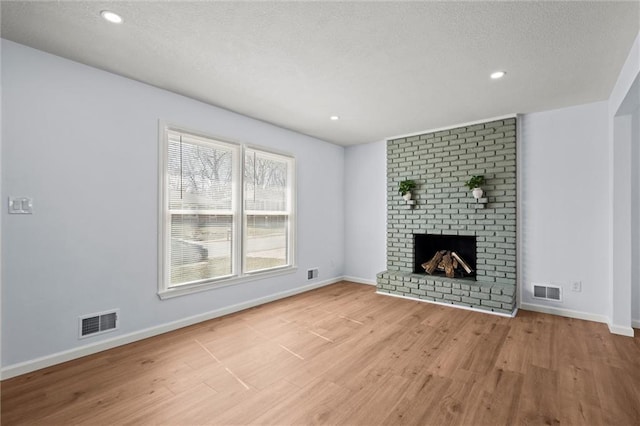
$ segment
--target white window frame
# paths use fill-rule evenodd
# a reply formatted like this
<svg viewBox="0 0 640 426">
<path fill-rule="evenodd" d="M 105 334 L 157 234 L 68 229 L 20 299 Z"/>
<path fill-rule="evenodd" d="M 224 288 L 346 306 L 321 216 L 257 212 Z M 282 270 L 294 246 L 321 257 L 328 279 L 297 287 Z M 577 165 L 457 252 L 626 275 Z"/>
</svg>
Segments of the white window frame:
<svg viewBox="0 0 640 426">
<path fill-rule="evenodd" d="M 228 286 L 241 284 L 245 282 L 293 273 L 297 270 L 295 245 L 296 237 L 296 163 L 293 155 L 258 146 L 244 144 L 160 121 L 159 127 L 158 184 L 158 294 L 161 299 L 165 299 Z M 235 169 L 233 186 L 232 214 L 234 218 L 232 260 L 232 275 L 184 284 L 170 285 L 170 253 L 168 248 L 170 241 L 170 224 L 171 214 L 168 201 L 169 192 L 168 175 L 168 135 L 170 131 L 184 133 L 238 147 L 238 158 L 234 163 Z M 288 162 L 288 177 L 290 184 L 288 204 L 289 212 L 276 212 L 280 214 L 288 214 L 288 226 L 287 257 L 289 261 L 287 265 L 249 272 L 244 272 L 247 241 L 246 224 L 247 213 L 244 209 L 244 174 L 245 152 L 248 149 L 275 155 L 278 159 L 286 158 Z M 259 214 L 272 214 L 274 213 L 258 211 Z"/>
</svg>

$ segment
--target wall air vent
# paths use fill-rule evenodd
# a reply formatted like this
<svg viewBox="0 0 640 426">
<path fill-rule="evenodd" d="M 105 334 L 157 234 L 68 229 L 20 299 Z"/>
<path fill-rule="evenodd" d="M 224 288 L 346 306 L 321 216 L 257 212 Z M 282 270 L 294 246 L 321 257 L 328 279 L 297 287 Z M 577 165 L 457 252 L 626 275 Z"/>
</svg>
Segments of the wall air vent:
<svg viewBox="0 0 640 426">
<path fill-rule="evenodd" d="M 317 278 L 319 274 L 319 272 L 318 268 L 312 268 L 314 269 L 309 269 L 307 272 L 307 279 L 310 280 Z"/>
<path fill-rule="evenodd" d="M 116 310 L 107 311 L 99 313 L 82 316 L 79 319 L 79 338 L 84 338 L 116 330 L 118 327 L 118 316 L 119 312 L 116 308 Z"/>
<path fill-rule="evenodd" d="M 555 301 L 561 301 L 561 287 L 557 286 L 537 284 L 533 284 L 533 296 L 534 298 L 550 300 Z"/>
</svg>

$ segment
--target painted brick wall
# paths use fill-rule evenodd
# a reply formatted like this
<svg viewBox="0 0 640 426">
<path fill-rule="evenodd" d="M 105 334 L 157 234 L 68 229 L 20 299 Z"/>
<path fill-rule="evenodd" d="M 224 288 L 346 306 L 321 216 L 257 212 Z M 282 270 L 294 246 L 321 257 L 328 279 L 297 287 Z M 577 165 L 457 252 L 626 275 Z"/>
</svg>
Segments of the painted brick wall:
<svg viewBox="0 0 640 426">
<path fill-rule="evenodd" d="M 387 141 L 387 271 L 379 273 L 377 279 L 378 291 L 404 296 L 507 313 L 511 313 L 515 306 L 516 280 L 516 119 L 512 118 Z M 413 273 L 413 234 L 476 235 L 477 249 L 476 281 L 465 279 L 452 279 Z M 488 204 L 478 204 L 464 184 L 471 175 L 484 175 L 486 181 L 483 187 Z M 398 192 L 398 184 L 404 179 L 413 179 L 418 185 L 412 194 L 417 204 L 411 209 Z"/>
</svg>

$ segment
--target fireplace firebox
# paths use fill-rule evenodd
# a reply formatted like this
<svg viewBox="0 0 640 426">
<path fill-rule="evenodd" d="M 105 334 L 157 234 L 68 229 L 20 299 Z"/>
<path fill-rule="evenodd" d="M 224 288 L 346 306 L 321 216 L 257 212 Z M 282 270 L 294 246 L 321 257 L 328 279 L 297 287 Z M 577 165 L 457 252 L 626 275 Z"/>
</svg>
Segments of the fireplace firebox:
<svg viewBox="0 0 640 426">
<path fill-rule="evenodd" d="M 462 266 L 456 269 L 455 276 L 458 278 L 475 278 L 476 262 L 476 236 L 470 236 L 448 235 L 430 234 L 414 234 L 414 273 L 426 274 L 425 269 L 422 264 L 429 262 L 439 250 L 454 253 L 465 263 L 470 267 L 471 272 L 466 271 Z M 445 272 L 437 268 L 431 273 L 434 275 L 444 276 Z"/>
</svg>

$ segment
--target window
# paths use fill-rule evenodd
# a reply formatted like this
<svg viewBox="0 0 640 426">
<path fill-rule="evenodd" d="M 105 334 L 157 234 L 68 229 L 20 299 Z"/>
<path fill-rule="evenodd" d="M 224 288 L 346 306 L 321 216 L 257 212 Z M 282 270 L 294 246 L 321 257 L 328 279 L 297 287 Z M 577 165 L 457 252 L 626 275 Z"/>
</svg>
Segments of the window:
<svg viewBox="0 0 640 426">
<path fill-rule="evenodd" d="M 161 144 L 160 179 L 160 286 L 160 297 L 168 297 L 221 285 L 241 282 L 254 277 L 294 270 L 293 235 L 294 213 L 293 209 L 294 161 L 292 157 L 260 149 L 222 141 L 172 127 L 164 127 Z"/>
</svg>

